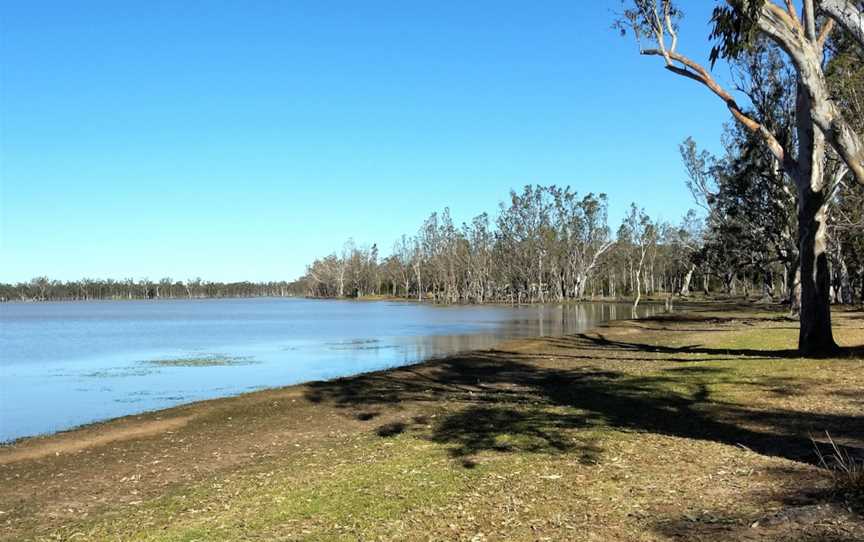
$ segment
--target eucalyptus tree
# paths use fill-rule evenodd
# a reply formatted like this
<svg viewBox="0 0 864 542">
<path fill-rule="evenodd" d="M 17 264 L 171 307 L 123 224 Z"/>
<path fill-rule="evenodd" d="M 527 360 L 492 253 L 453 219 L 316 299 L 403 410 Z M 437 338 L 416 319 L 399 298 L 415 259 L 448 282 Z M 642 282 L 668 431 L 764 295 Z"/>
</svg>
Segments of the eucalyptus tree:
<svg viewBox="0 0 864 542">
<path fill-rule="evenodd" d="M 516 296 L 516 301 L 521 302 L 523 297 L 529 300 L 543 299 L 544 286 L 543 282 L 544 264 L 548 256 L 548 245 L 542 241 L 550 231 L 550 218 L 551 204 L 546 191 L 539 187 L 527 184 L 521 193 L 511 191 L 509 205 L 501 203 L 497 223 L 497 255 L 504 277 L 505 283 L 511 294 Z"/>
<path fill-rule="evenodd" d="M 563 250 L 567 283 L 569 290 L 563 291 L 561 297 L 583 298 L 585 294 L 586 288 L 602 257 L 614 245 L 608 226 L 608 200 L 606 194 L 596 194 L 590 193 L 580 199 L 569 187 L 562 189 L 553 186 L 548 188 L 553 197 L 554 221 Z"/>
<path fill-rule="evenodd" d="M 405 297 L 409 297 L 412 276 L 413 240 L 403 234 L 398 241 L 394 243 L 392 254 L 389 259 L 390 263 L 387 268 L 391 270 L 392 280 L 401 286 Z"/>
<path fill-rule="evenodd" d="M 342 297 L 344 293 L 344 282 L 345 266 L 344 259 L 339 257 L 335 253 L 327 256 L 322 259 L 316 259 L 312 264 L 307 266 L 306 275 L 307 290 L 309 294 L 315 297 Z"/>
<path fill-rule="evenodd" d="M 31 289 L 35 292 L 35 298 L 41 301 L 49 299 L 48 295 L 52 284 L 51 280 L 47 276 L 34 277 L 30 282 Z"/>
<path fill-rule="evenodd" d="M 416 283 L 416 289 L 418 301 L 422 302 L 423 298 L 423 284 L 422 280 L 423 248 L 419 236 L 413 238 L 413 248 L 411 258 L 411 266 L 414 272 Z"/>
<path fill-rule="evenodd" d="M 864 48 L 864 3 L 860 0 L 820 0 L 819 5 L 824 12 L 847 31 L 850 37 L 856 41 L 860 47 Z"/>
<path fill-rule="evenodd" d="M 827 220 L 829 187 L 825 179 L 826 142 L 836 152 L 856 182 L 864 186 L 864 142 L 833 98 L 825 74 L 825 44 L 837 22 L 845 28 L 860 29 L 860 6 L 846 0 L 839 11 L 831 8 L 836 2 L 821 0 L 803 0 L 803 10 L 799 16 L 792 0 L 786 0 L 781 7 L 772 0 L 728 0 L 726 5 L 715 8 L 713 16 L 714 29 L 711 36 L 718 40 L 710 55 L 711 64 L 719 58 L 736 59 L 759 37 L 767 38 L 782 50 L 797 75 L 796 87 L 795 136 L 790 142 L 747 112 L 704 66 L 679 52 L 679 29 L 682 13 L 673 0 L 626 0 L 627 8 L 618 24 L 620 29 L 632 31 L 639 42 L 641 54 L 660 57 L 667 71 L 702 84 L 722 100 L 736 121 L 760 138 L 779 165 L 795 184 L 798 195 L 798 226 L 801 286 L 801 308 L 799 350 L 806 355 L 824 354 L 837 348 L 832 335 L 829 299 L 829 275 L 827 253 Z M 653 46 L 643 47 L 649 41 Z"/>
<path fill-rule="evenodd" d="M 864 191 L 847 189 L 840 192 L 835 202 L 835 210 L 831 225 L 832 231 L 832 243 L 831 252 L 834 265 L 834 273 L 832 279 L 833 297 L 839 303 L 853 303 L 856 298 L 864 305 Z"/>
<path fill-rule="evenodd" d="M 722 167 L 717 167 L 718 187 L 712 208 L 711 225 L 719 234 L 731 237 L 733 243 L 723 249 L 737 252 L 743 271 L 753 273 L 762 278 L 766 293 L 773 295 L 773 271 L 776 264 L 782 265 L 784 272 L 784 283 L 790 287 L 787 293 L 791 302 L 799 263 L 799 254 L 795 240 L 797 225 L 795 198 L 790 196 L 785 176 L 778 172 L 764 149 L 748 132 L 733 128 L 732 143 L 727 148 L 727 154 L 722 161 Z"/>
<path fill-rule="evenodd" d="M 449 208 L 445 208 L 441 214 L 436 239 L 438 244 L 436 248 L 436 269 L 438 276 L 438 283 L 441 289 L 439 296 L 447 302 L 455 302 L 459 300 L 459 278 L 458 278 L 461 238 L 452 220 Z"/>
<path fill-rule="evenodd" d="M 635 203 L 631 203 L 629 211 L 623 219 L 618 231 L 618 245 L 628 253 L 628 259 L 634 292 L 634 300 L 633 309 L 637 307 L 641 299 L 642 293 L 643 276 L 645 260 L 651 248 L 657 243 L 657 228 L 643 209 L 637 207 Z"/>
<path fill-rule="evenodd" d="M 704 222 L 699 218 L 694 210 L 689 210 L 683 218 L 670 244 L 677 249 L 675 253 L 680 265 L 685 269 L 684 275 L 677 291 L 682 296 L 689 296 L 693 276 L 697 268 L 697 261 L 696 256 L 704 245 Z"/>
<path fill-rule="evenodd" d="M 833 175 L 838 177 L 832 199 L 832 211 L 829 223 L 832 270 L 832 298 L 837 302 L 850 303 L 855 300 L 855 291 L 861 292 L 859 298 L 864 304 L 864 188 L 850 182 L 842 175 L 845 164 L 836 159 L 829 162 Z M 857 132 L 864 132 L 864 52 L 850 36 L 838 33 L 834 35 L 827 45 L 834 53 L 826 68 L 826 72 L 834 98 L 848 113 Z"/>
<path fill-rule="evenodd" d="M 483 213 L 472 219 L 471 224 L 462 224 L 462 235 L 467 243 L 466 295 L 464 299 L 480 303 L 485 302 L 493 293 L 494 284 L 493 277 L 493 255 L 494 235 L 490 227 L 489 214 Z"/>
</svg>

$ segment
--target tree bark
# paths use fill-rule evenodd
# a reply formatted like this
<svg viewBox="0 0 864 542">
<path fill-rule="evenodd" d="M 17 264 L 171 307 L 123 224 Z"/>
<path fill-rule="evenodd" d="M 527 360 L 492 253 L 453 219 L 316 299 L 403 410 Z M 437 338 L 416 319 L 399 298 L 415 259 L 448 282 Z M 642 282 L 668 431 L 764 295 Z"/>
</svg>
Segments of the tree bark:
<svg viewBox="0 0 864 542">
<path fill-rule="evenodd" d="M 827 203 L 822 192 L 808 190 L 801 194 L 799 209 L 799 225 L 801 270 L 800 277 L 801 304 L 800 315 L 799 350 L 803 356 L 817 356 L 830 354 L 839 349 L 832 335 L 830 307 L 830 277 L 826 250 L 827 242 Z"/>
<path fill-rule="evenodd" d="M 855 2 L 851 0 L 821 0 L 820 5 L 823 10 L 834 20 L 839 24 L 864 48 L 864 11 L 861 7 L 857 7 Z"/>
<path fill-rule="evenodd" d="M 841 255 L 839 258 L 839 301 L 844 304 L 851 304 L 853 295 L 849 274 L 848 267 L 845 260 Z"/>
<path fill-rule="evenodd" d="M 799 150 L 797 188 L 799 199 L 798 211 L 799 233 L 800 287 L 801 302 L 800 311 L 799 351 L 802 356 L 820 356 L 835 352 L 838 348 L 833 338 L 831 326 L 830 301 L 830 275 L 827 250 L 827 212 L 828 208 L 824 172 L 825 148 L 825 136 L 816 125 L 813 116 L 813 99 L 801 76 L 799 80 L 796 117 Z"/>
</svg>

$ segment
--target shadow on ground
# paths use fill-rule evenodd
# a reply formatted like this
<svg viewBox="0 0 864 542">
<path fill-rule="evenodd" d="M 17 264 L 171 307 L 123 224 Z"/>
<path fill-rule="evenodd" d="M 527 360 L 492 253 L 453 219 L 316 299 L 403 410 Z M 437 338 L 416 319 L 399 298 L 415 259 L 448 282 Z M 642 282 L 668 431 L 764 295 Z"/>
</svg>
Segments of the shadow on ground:
<svg viewBox="0 0 864 542">
<path fill-rule="evenodd" d="M 687 355 L 699 354 L 713 356 L 711 361 L 718 361 L 728 359 L 717 356 L 726 356 L 760 358 L 797 359 L 801 357 L 797 349 L 761 349 L 739 348 L 714 348 L 704 347 L 698 344 L 676 347 L 646 344 L 608 339 L 603 335 L 592 336 L 585 334 L 579 334 L 576 338 L 566 337 L 554 340 L 558 346 L 576 346 L 583 350 L 589 348 L 641 353 L 660 353 L 674 355 Z M 864 345 L 853 347 L 843 347 L 825 356 L 835 358 L 864 358 Z M 691 358 L 664 358 L 668 361 L 695 361 Z M 713 330 L 700 330 L 704 332 Z M 687 331 L 678 329 L 677 331 Z"/>
<path fill-rule="evenodd" d="M 408 405 L 425 405 L 442 410 L 432 419 L 408 420 L 380 427 L 377 434 L 387 438 L 413 429 L 432 441 L 448 445 L 454 457 L 461 458 L 466 466 L 472 466 L 471 456 L 484 451 L 502 452 L 577 453 L 585 463 L 594 461 L 602 451 L 592 436 L 592 429 L 609 428 L 694 439 L 744 447 L 757 453 L 814 464 L 818 461 L 810 436 L 829 432 L 839 441 L 860 442 L 864 434 L 864 414 L 835 414 L 776 409 L 757 409 L 711 397 L 708 384 L 720 381 L 743 386 L 756 386 L 767 394 L 790 395 L 802 392 L 798 380 L 767 377 L 737 382 L 735 374 L 727 368 L 702 365 L 684 365 L 646 374 L 601 370 L 584 364 L 570 368 L 543 365 L 543 361 L 517 352 L 492 350 L 394 371 L 311 384 L 306 395 L 309 401 L 329 403 L 364 414 L 389 407 L 409 411 Z M 627 342 L 582 334 L 548 341 L 564 349 L 553 355 L 566 363 L 568 358 L 603 359 L 608 353 L 592 351 L 609 349 L 610 359 L 645 361 L 645 352 L 670 354 L 656 361 L 693 361 L 678 356 L 685 354 L 735 355 L 756 358 L 791 358 L 794 351 L 707 348 L 699 346 L 669 347 Z M 864 457 L 863 449 L 851 446 L 847 450 L 855 456 Z M 849 350 L 851 356 L 862 349 Z"/>
<path fill-rule="evenodd" d="M 310 384 L 306 399 L 343 408 L 362 420 L 387 415 L 397 420 L 376 427 L 379 437 L 389 439 L 406 432 L 445 446 L 463 467 L 472 469 L 485 454 L 530 453 L 565 454 L 587 465 L 603 462 L 605 430 L 646 433 L 738 446 L 760 454 L 818 466 L 819 459 L 810 436 L 829 432 L 847 454 L 864 459 L 864 410 L 850 409 L 832 413 L 820 408 L 809 411 L 778 407 L 752 406 L 711 393 L 719 388 L 741 390 L 746 397 L 764 393 L 779 399 L 812 393 L 808 379 L 735 371 L 735 364 L 706 364 L 704 359 L 757 363 L 797 363 L 795 350 L 709 348 L 698 344 L 676 347 L 625 341 L 601 330 L 597 333 L 544 339 L 555 350 L 545 355 L 499 350 L 474 353 L 397 370 Z M 848 542 L 864 539 L 862 517 L 832 491 L 824 476 L 808 469 L 805 482 L 799 469 L 765 474 L 778 478 L 763 500 L 782 503 L 782 508 L 755 516 L 733 509 L 661 512 L 648 517 L 646 526 L 666 538 L 685 540 L 796 540 Z M 687 326 L 680 316 L 673 322 L 667 317 L 639 322 L 639 326 Z M 858 390 L 845 389 L 826 392 L 855 405 Z M 846 348 L 841 355 L 864 358 L 864 347 Z M 711 325 L 741 324 L 730 319 L 716 319 Z M 707 319 L 696 316 L 693 320 L 705 325 Z"/>
<path fill-rule="evenodd" d="M 775 467 L 764 470 L 763 475 L 776 481 L 770 487 L 756 492 L 753 496 L 757 502 L 771 502 L 777 504 L 756 514 L 743 512 L 738 506 L 708 509 L 698 507 L 686 513 L 661 514 L 651 518 L 652 530 L 663 535 L 664 539 L 717 541 L 722 540 L 770 540 L 804 542 L 850 542 L 864 540 L 864 516 L 855 511 L 855 505 L 817 481 L 806 482 L 802 488 L 800 473 L 797 469 L 786 467 Z"/>
</svg>

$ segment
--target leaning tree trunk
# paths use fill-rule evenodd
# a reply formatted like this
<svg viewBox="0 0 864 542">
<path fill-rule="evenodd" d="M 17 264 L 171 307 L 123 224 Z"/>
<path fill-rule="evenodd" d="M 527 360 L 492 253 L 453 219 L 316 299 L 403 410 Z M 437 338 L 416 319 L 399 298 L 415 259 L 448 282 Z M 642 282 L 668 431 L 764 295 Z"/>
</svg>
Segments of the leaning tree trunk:
<svg viewBox="0 0 864 542">
<path fill-rule="evenodd" d="M 680 291 L 681 296 L 689 296 L 690 292 L 690 284 L 694 273 L 696 268 L 696 264 L 691 264 L 691 265 L 684 277 Z"/>
</svg>

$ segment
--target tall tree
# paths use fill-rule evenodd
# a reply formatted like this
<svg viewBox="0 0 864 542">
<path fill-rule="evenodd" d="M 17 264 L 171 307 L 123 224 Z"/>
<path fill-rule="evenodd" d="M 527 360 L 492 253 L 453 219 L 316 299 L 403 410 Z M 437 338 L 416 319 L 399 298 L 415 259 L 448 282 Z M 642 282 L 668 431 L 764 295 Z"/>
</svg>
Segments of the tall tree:
<svg viewBox="0 0 864 542">
<path fill-rule="evenodd" d="M 819 355 L 834 351 L 837 347 L 832 335 L 830 309 L 830 285 L 827 248 L 827 220 L 830 187 L 825 178 L 826 142 L 835 150 L 857 182 L 864 185 L 864 143 L 831 95 L 824 71 L 826 41 L 833 30 L 835 21 L 848 26 L 850 18 L 827 10 L 824 1 L 803 0 L 802 14 L 797 13 L 793 0 L 785 0 L 783 7 L 770 0 L 727 0 L 727 5 L 715 8 L 713 17 L 714 29 L 711 36 L 719 41 L 711 55 L 712 63 L 719 58 L 736 59 L 761 36 L 770 40 L 784 52 L 797 75 L 796 104 L 796 131 L 794 141 L 784 141 L 782 135 L 747 112 L 705 67 L 679 52 L 679 24 L 683 14 L 672 0 L 629 0 L 618 28 L 631 30 L 639 41 L 641 54 L 662 57 L 666 70 L 702 84 L 723 101 L 737 122 L 758 136 L 797 187 L 801 289 L 801 307 L 799 349 L 803 355 Z M 822 8 L 827 16 L 823 21 L 818 18 L 817 7 Z M 653 47 L 641 47 L 645 41 L 651 42 Z"/>
<path fill-rule="evenodd" d="M 637 208 L 636 204 L 632 202 L 629 212 L 625 216 L 619 229 L 619 245 L 628 246 L 631 253 L 630 257 L 632 264 L 631 272 L 634 279 L 634 286 L 635 295 L 633 307 L 635 309 L 641 300 L 645 259 L 651 249 L 657 241 L 657 229 L 644 209 Z"/>
</svg>

